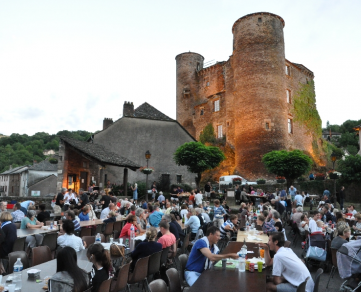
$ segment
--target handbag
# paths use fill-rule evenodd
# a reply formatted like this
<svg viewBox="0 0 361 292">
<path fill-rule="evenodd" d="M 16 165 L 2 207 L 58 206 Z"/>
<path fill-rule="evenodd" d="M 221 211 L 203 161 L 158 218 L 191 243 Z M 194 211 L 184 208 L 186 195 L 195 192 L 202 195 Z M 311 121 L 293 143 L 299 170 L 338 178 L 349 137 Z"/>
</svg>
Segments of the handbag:
<svg viewBox="0 0 361 292">
<path fill-rule="evenodd" d="M 309 247 L 306 254 L 306 258 L 315 259 L 313 260 L 322 261 L 326 261 L 326 258 L 327 254 L 326 250 L 315 246 L 309 246 Z"/>
<path fill-rule="evenodd" d="M 111 256 L 116 257 L 124 257 L 125 254 L 124 249 L 125 251 L 124 246 L 120 246 L 116 244 L 114 244 L 114 243 L 110 245 L 110 252 Z"/>
</svg>

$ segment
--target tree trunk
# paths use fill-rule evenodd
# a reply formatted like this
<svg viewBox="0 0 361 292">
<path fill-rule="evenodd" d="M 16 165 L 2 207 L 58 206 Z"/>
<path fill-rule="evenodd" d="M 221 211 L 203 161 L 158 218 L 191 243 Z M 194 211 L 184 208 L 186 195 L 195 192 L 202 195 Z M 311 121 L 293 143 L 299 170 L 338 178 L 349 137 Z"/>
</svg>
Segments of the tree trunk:
<svg viewBox="0 0 361 292">
<path fill-rule="evenodd" d="M 202 173 L 198 173 L 196 177 L 195 178 L 196 186 L 198 190 L 200 186 L 200 184 Z"/>
<path fill-rule="evenodd" d="M 293 186 L 294 180 L 295 179 L 291 179 L 286 177 L 287 187 L 287 191 L 289 189 L 292 184 Z"/>
</svg>

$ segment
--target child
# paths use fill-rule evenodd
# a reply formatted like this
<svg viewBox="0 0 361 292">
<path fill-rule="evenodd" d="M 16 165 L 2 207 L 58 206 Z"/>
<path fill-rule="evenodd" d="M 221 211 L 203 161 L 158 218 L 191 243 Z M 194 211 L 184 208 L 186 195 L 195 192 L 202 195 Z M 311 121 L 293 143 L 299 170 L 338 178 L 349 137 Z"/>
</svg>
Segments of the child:
<svg viewBox="0 0 361 292">
<path fill-rule="evenodd" d="M 304 235 L 306 230 L 309 230 L 308 223 L 309 223 L 309 219 L 308 219 L 307 215 L 303 214 L 301 217 L 301 222 L 299 228 L 301 235 Z"/>
</svg>

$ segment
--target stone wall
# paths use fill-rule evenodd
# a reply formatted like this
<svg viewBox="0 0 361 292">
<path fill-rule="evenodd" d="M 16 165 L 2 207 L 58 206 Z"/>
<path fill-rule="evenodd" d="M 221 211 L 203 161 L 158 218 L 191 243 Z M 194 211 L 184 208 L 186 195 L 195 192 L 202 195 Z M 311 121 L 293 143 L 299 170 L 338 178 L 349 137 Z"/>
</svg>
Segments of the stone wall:
<svg viewBox="0 0 361 292">
<path fill-rule="evenodd" d="M 33 185 L 28 188 L 28 194 L 26 195 L 30 196 L 32 191 L 40 191 L 40 196 L 42 197 L 47 196 L 49 195 L 53 197 L 57 192 L 56 188 L 57 182 L 57 176 L 53 175 L 52 175 Z"/>
<path fill-rule="evenodd" d="M 18 198 L 20 197 L 8 196 L 2 196 L 0 199 L 2 200 L 0 201 L 5 201 L 9 203 L 14 200 L 14 201 L 21 202 L 29 200 L 34 201 L 36 206 L 43 203 L 46 204 L 46 208 L 47 210 L 51 210 L 51 202 L 53 198 L 54 197 L 35 197 L 29 196 Z"/>
</svg>

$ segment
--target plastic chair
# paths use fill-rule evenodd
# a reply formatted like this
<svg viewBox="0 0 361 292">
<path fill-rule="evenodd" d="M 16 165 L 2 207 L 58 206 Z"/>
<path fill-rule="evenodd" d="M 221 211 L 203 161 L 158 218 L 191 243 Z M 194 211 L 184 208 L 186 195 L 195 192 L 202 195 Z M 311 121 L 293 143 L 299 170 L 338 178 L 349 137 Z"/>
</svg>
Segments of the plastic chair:
<svg viewBox="0 0 361 292">
<path fill-rule="evenodd" d="M 291 244 L 291 242 L 289 241 L 285 241 L 284 246 L 285 247 L 289 248 Z"/>
<path fill-rule="evenodd" d="M 17 260 L 17 258 L 20 258 L 23 265 L 23 269 L 29 268 L 29 261 L 27 255 L 25 251 L 16 251 L 8 254 L 9 262 L 8 268 L 8 272 L 9 274 L 13 273 L 13 268 L 14 264 Z"/>
<path fill-rule="evenodd" d="M 160 262 L 160 266 L 166 266 L 166 263 L 168 258 L 168 254 L 170 247 L 166 247 L 168 248 L 164 248 L 162 251 Z"/>
<path fill-rule="evenodd" d="M 167 270 L 166 273 L 168 279 L 169 287 L 169 292 L 182 292 L 181 282 L 180 281 L 178 272 L 175 268 L 171 268 Z"/>
<path fill-rule="evenodd" d="M 109 279 L 104 281 L 103 281 L 99 288 L 98 292 L 108 292 L 110 291 L 110 287 L 112 280 L 113 279 Z"/>
<path fill-rule="evenodd" d="M 155 274 L 159 272 L 161 264 L 160 263 L 162 252 L 163 251 L 159 251 L 159 252 L 154 253 L 149 257 L 148 270 L 147 275 L 148 277 Z"/>
<path fill-rule="evenodd" d="M 301 283 L 297 289 L 297 292 L 305 292 L 306 284 L 309 278 L 308 278 L 303 282 Z"/>
<path fill-rule="evenodd" d="M 52 256 L 50 248 L 47 246 L 41 246 L 37 247 L 34 247 L 32 250 L 32 266 L 35 266 L 46 262 L 52 260 Z"/>
<path fill-rule="evenodd" d="M 319 268 L 316 273 L 314 284 L 314 287 L 313 292 L 318 292 L 318 290 L 320 278 L 323 273 L 324 272 L 322 268 Z"/>
<path fill-rule="evenodd" d="M 326 288 L 328 288 L 329 283 L 331 278 L 333 278 L 335 272 L 338 268 L 337 261 L 336 252 L 337 254 L 337 249 L 335 249 L 331 248 L 332 264 L 332 266 L 329 278 L 327 284 Z"/>
<path fill-rule="evenodd" d="M 19 222 L 14 222 L 14 224 L 15 224 L 17 229 L 20 229 L 21 223 Z"/>
<path fill-rule="evenodd" d="M 85 241 L 88 248 L 91 244 L 95 243 L 95 236 L 83 236 L 82 239 L 82 241 Z"/>
<path fill-rule="evenodd" d="M 52 254 L 52 258 L 54 258 L 53 253 L 54 255 L 57 248 L 57 240 L 58 234 L 54 232 L 55 233 L 50 233 L 44 234 L 44 237 L 41 246 L 47 246 L 49 247 Z"/>
<path fill-rule="evenodd" d="M 118 239 L 120 235 L 120 231 L 116 230 L 113 230 L 113 237 L 114 239 Z"/>
<path fill-rule="evenodd" d="M 114 222 L 109 222 L 111 223 L 107 223 L 105 229 L 103 233 L 105 237 L 105 238 L 107 242 L 107 237 L 113 234 L 113 230 Z"/>
<path fill-rule="evenodd" d="M 114 231 L 119 231 L 119 233 L 120 233 L 122 229 L 123 223 L 122 221 L 116 221 L 115 223 L 114 221 L 113 230 Z"/>
<path fill-rule="evenodd" d="M 92 233 L 92 229 L 90 228 L 85 227 L 81 227 L 80 236 L 80 237 L 87 236 L 92 236 L 91 231 Z"/>
<path fill-rule="evenodd" d="M 292 246 L 296 246 L 297 240 L 300 235 L 300 232 L 296 222 L 293 222 L 292 225 L 292 230 L 294 234 L 293 240 L 292 242 Z"/>
<path fill-rule="evenodd" d="M 158 279 L 153 281 L 149 284 L 149 288 L 150 292 L 167 292 L 167 286 L 163 279 Z"/>
<path fill-rule="evenodd" d="M 17 238 L 15 242 L 14 243 L 12 251 L 14 252 L 17 251 L 25 251 L 25 245 L 26 237 L 22 237 L 24 238 Z"/>
<path fill-rule="evenodd" d="M 187 233 L 185 236 L 184 241 L 183 239 L 183 244 L 182 248 L 183 252 L 182 253 L 188 254 L 189 252 L 188 248 L 189 244 L 190 240 L 189 242 L 190 237 L 190 233 Z"/>
<path fill-rule="evenodd" d="M 127 287 L 128 278 L 129 274 L 129 270 L 130 268 L 131 262 L 129 263 L 124 265 L 119 269 L 118 276 L 116 280 L 114 289 L 110 290 L 113 292 L 117 292 L 122 290 Z"/>
<path fill-rule="evenodd" d="M 184 254 L 183 254 L 178 257 L 180 264 L 180 276 L 181 282 L 184 288 L 189 286 L 187 282 L 185 281 L 184 274 L 185 269 L 188 259 L 188 255 Z"/>
<path fill-rule="evenodd" d="M 173 245 L 173 252 L 169 255 L 168 256 L 168 260 L 174 261 L 173 262 L 176 269 L 177 267 L 176 259 L 177 253 L 177 247 L 180 240 L 179 238 Z"/>
<path fill-rule="evenodd" d="M 133 272 L 134 273 L 129 273 L 128 279 L 128 288 L 130 291 L 130 287 L 129 285 L 134 284 L 141 282 L 146 291 L 148 290 L 148 283 L 147 278 L 148 268 L 149 258 L 150 256 L 142 258 L 140 258 L 136 263 Z"/>
<path fill-rule="evenodd" d="M 95 229 L 91 229 L 92 231 L 92 235 L 96 236 L 98 233 L 101 234 L 102 234 L 103 226 L 103 224 L 98 224 L 100 225 L 97 225 Z"/>
</svg>

